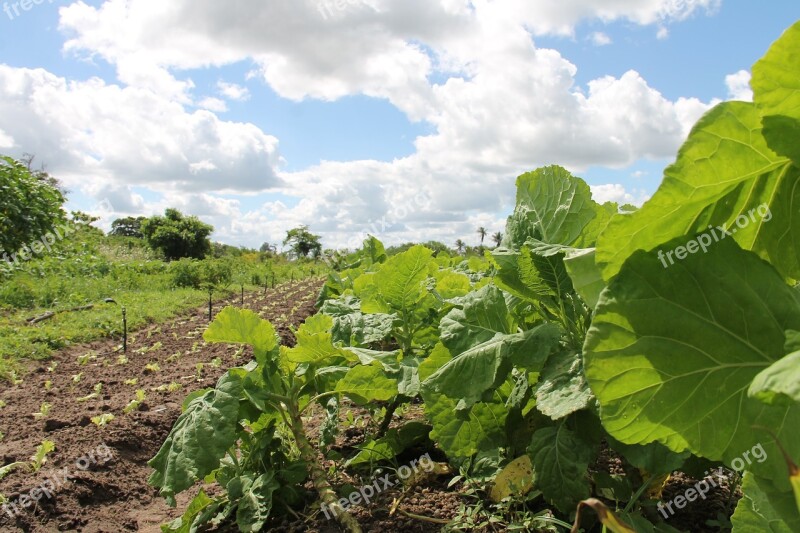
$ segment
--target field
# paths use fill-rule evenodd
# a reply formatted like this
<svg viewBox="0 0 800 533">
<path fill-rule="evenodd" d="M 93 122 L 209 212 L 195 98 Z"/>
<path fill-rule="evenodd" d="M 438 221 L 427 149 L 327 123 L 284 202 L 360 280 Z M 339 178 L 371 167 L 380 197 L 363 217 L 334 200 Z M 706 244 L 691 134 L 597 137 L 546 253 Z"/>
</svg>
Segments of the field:
<svg viewBox="0 0 800 533">
<path fill-rule="evenodd" d="M 102 340 L 61 351 L 54 357 L 29 368 L 21 382 L 3 391 L 2 398 L 6 405 L 0 412 L 0 425 L 6 433 L 0 444 L 0 454 L 7 464 L 27 460 L 45 439 L 55 443 L 55 451 L 48 455 L 46 467 L 37 475 L 9 476 L 0 482 L 0 493 L 10 495 L 42 486 L 53 472 L 68 469 L 68 480 L 59 488 L 54 499 L 43 505 L 36 516 L 22 513 L 18 522 L 0 516 L 0 528 L 15 526 L 30 531 L 77 529 L 92 531 L 158 530 L 159 524 L 168 520 L 169 510 L 146 484 L 149 473 L 147 462 L 157 451 L 180 412 L 180 405 L 187 394 L 213 385 L 226 368 L 238 364 L 251 356 L 251 352 L 237 347 L 207 344 L 201 339 L 208 322 L 206 307 L 199 307 L 174 319 L 139 329 L 129 339 L 128 354 L 123 354 L 116 341 Z M 246 294 L 245 308 L 254 310 L 275 323 L 284 343 L 291 346 L 293 339 L 290 327 L 296 326 L 312 313 L 320 280 L 309 279 L 284 284 L 272 289 Z M 77 467 L 75 462 L 91 453 L 98 455 L 98 461 L 84 472 Z M 91 418 L 112 413 L 116 418 L 106 426 L 97 426 Z M 145 392 L 138 408 L 125 414 L 125 408 L 135 399 L 138 389 Z M 217 310 L 228 304 L 239 305 L 239 296 L 215 302 Z M 113 451 L 108 457 L 96 451 L 103 444 Z M 103 388 L 95 395 L 99 383 Z"/>
<path fill-rule="evenodd" d="M 16 273 L 0 292 L 7 305 L 3 326 L 8 385 L 0 394 L 1 528 L 28 531 L 298 531 L 485 532 L 506 531 L 647 533 L 800 531 L 800 226 L 797 215 L 800 204 L 800 25 L 796 23 L 753 68 L 754 102 L 726 101 L 699 119 L 653 197 L 641 207 L 595 202 L 589 184 L 557 164 L 539 168 L 518 176 L 516 202 L 499 245 L 476 256 L 418 244 L 387 249 L 377 237 L 367 236 L 360 249 L 330 253 L 323 261 L 275 259 L 268 268 L 284 281 L 273 288 L 258 253 L 204 263 L 108 261 L 109 252 L 52 265 L 52 269 L 85 268 L 72 284 L 48 293 L 60 283 L 44 265 Z M 108 292 L 138 317 L 122 354 L 112 306 L 72 312 L 70 307 L 99 301 Z M 164 291 L 207 271 L 209 294 L 225 294 L 207 318 L 199 288 Z M 44 328 L 23 319 L 52 308 L 65 311 Z M 220 282 L 217 273 L 226 268 L 239 275 Z M 103 284 L 116 279 L 116 292 Z"/>
</svg>

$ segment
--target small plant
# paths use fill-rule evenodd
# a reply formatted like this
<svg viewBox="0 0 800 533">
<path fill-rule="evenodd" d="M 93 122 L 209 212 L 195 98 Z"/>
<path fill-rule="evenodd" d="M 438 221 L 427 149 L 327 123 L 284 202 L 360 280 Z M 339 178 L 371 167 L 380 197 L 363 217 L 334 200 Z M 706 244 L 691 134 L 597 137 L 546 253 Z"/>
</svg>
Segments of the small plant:
<svg viewBox="0 0 800 533">
<path fill-rule="evenodd" d="M 1 400 L 0 401 L 0 409 L 6 408 L 7 404 L 5 401 Z"/>
<path fill-rule="evenodd" d="M 73 384 L 77 384 L 82 380 L 83 376 L 83 372 L 77 374 L 75 374 L 71 377 Z"/>
<path fill-rule="evenodd" d="M 175 362 L 181 358 L 182 354 L 180 351 L 169 356 L 166 360 L 167 363 L 171 363 Z"/>
<path fill-rule="evenodd" d="M 47 368 L 47 372 L 51 373 L 55 372 L 55 371 L 58 366 L 58 362 L 57 361 L 53 361 Z"/>
<path fill-rule="evenodd" d="M 84 366 L 88 364 L 91 360 L 95 360 L 97 355 L 93 352 L 89 352 L 85 354 L 77 357 L 77 364 L 80 366 Z"/>
<path fill-rule="evenodd" d="M 124 381 L 124 384 L 130 386 L 137 386 L 138 384 L 138 378 L 133 378 Z"/>
<path fill-rule="evenodd" d="M 198 381 L 203 379 L 203 374 L 205 365 L 202 363 L 198 363 L 195 365 L 196 371 L 196 377 Z"/>
<path fill-rule="evenodd" d="M 91 418 L 92 423 L 99 427 L 103 427 L 115 419 L 114 415 L 110 413 L 104 413 L 104 414 L 97 416 Z"/>
<path fill-rule="evenodd" d="M 39 412 L 33 414 L 34 418 L 38 420 L 45 418 L 49 413 L 52 407 L 51 403 L 43 402 L 40 407 Z"/>
<path fill-rule="evenodd" d="M 27 466 L 27 463 L 21 462 L 15 462 L 4 466 L 0 468 L 0 480 L 1 480 L 8 475 L 14 470 L 22 467 Z"/>
<path fill-rule="evenodd" d="M 217 357 L 216 357 L 208 364 L 213 368 L 219 368 L 222 366 L 222 362 L 221 358 Z"/>
<path fill-rule="evenodd" d="M 44 440 L 37 448 L 35 454 L 30 458 L 31 462 L 31 466 L 34 472 L 38 472 L 47 461 L 47 455 L 55 450 L 55 442 L 48 440 Z"/>
<path fill-rule="evenodd" d="M 145 391 L 142 389 L 138 389 L 135 394 L 136 394 L 135 399 L 130 402 L 123 410 L 124 414 L 128 414 L 131 412 L 138 410 L 141 404 L 145 399 Z"/>
<path fill-rule="evenodd" d="M 44 387 L 46 391 L 50 391 L 52 388 L 53 382 L 50 380 L 46 380 L 44 384 Z"/>
<path fill-rule="evenodd" d="M 130 362 L 126 355 L 119 355 L 116 362 L 117 365 L 126 365 Z"/>
<path fill-rule="evenodd" d="M 150 363 L 145 366 L 145 372 L 154 373 L 160 372 L 161 368 L 158 362 L 153 362 L 155 363 Z"/>
<path fill-rule="evenodd" d="M 80 402 L 85 402 L 96 399 L 101 393 L 103 386 L 103 382 L 96 384 L 93 388 L 94 392 L 84 397 L 79 398 L 75 401 Z"/>
<path fill-rule="evenodd" d="M 12 370 L 8 371 L 7 375 L 9 380 L 13 385 L 17 385 L 22 384 L 23 380 L 19 378 L 16 372 L 17 371 Z"/>
</svg>

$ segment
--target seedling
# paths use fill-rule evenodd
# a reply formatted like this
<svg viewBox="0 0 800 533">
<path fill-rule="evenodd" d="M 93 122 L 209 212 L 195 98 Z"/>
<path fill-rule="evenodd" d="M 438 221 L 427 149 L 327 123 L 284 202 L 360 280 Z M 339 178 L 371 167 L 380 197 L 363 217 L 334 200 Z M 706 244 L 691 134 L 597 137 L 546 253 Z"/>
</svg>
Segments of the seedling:
<svg viewBox="0 0 800 533">
<path fill-rule="evenodd" d="M 52 407 L 51 403 L 43 402 L 40 407 L 39 412 L 33 414 L 34 418 L 38 420 L 46 417 L 49 413 Z"/>
<path fill-rule="evenodd" d="M 84 397 L 79 398 L 75 401 L 80 402 L 86 402 L 98 398 L 102 390 L 103 385 L 102 382 L 97 384 L 93 387 L 94 392 Z"/>
<path fill-rule="evenodd" d="M 145 366 L 145 372 L 154 373 L 162 371 L 160 365 L 156 362 L 152 363 L 150 363 Z"/>
<path fill-rule="evenodd" d="M 203 379 L 204 364 L 202 363 L 197 363 L 195 367 L 196 369 L 196 376 L 198 381 Z"/>
<path fill-rule="evenodd" d="M 172 363 L 178 360 L 182 356 L 182 352 L 176 352 L 168 357 L 166 360 L 168 363 Z"/>
<path fill-rule="evenodd" d="M 97 416 L 91 418 L 91 420 L 95 425 L 99 427 L 103 427 L 115 419 L 115 415 L 108 413 L 104 413 L 104 414 Z"/>
<path fill-rule="evenodd" d="M 124 381 L 124 383 L 125 385 L 134 386 L 138 385 L 138 378 L 132 378 L 134 379 L 129 379 Z"/>
<path fill-rule="evenodd" d="M 73 384 L 77 384 L 78 383 L 82 380 L 83 374 L 83 372 L 71 376 Z"/>
<path fill-rule="evenodd" d="M 131 412 L 138 410 L 141 404 L 145 399 L 145 391 L 142 389 L 137 389 L 135 399 L 130 402 L 123 410 L 124 414 L 128 414 Z"/>
<path fill-rule="evenodd" d="M 51 373 L 55 371 L 58 366 L 58 362 L 56 361 L 54 361 L 48 366 L 46 370 Z"/>
<path fill-rule="evenodd" d="M 126 365 L 130 362 L 126 355 L 119 355 L 116 364 L 119 365 Z"/>
<path fill-rule="evenodd" d="M 222 366 L 222 362 L 221 358 L 217 357 L 216 357 L 209 363 L 211 367 L 215 368 L 219 368 Z"/>
<path fill-rule="evenodd" d="M 77 364 L 80 366 L 84 366 L 88 364 L 90 360 L 95 360 L 97 355 L 93 352 L 89 352 L 85 354 L 77 357 Z"/>
<path fill-rule="evenodd" d="M 1 400 L 0 401 L 0 409 L 1 409 L 7 406 L 7 403 L 5 401 Z"/>
<path fill-rule="evenodd" d="M 44 386 L 45 390 L 50 391 L 52 388 L 53 382 L 50 380 L 46 380 L 44 384 Z"/>
<path fill-rule="evenodd" d="M 0 470 L 0 481 L 14 470 L 21 467 L 27 466 L 27 463 L 21 462 L 16 462 L 3 466 Z"/>
<path fill-rule="evenodd" d="M 16 371 L 12 370 L 7 373 L 9 381 L 14 385 L 18 385 L 24 382 L 22 379 L 18 378 Z"/>
<path fill-rule="evenodd" d="M 55 450 L 55 443 L 52 441 L 44 440 L 37 448 L 34 456 L 30 458 L 31 462 L 31 466 L 34 472 L 38 472 L 47 461 L 47 455 Z"/>
</svg>

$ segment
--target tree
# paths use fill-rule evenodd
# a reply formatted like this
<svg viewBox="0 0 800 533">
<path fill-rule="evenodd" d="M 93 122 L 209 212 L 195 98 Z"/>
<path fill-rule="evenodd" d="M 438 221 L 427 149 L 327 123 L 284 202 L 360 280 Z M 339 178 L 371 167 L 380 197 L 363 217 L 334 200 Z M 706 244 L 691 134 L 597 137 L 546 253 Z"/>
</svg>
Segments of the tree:
<svg viewBox="0 0 800 533">
<path fill-rule="evenodd" d="M 165 211 L 165 216 L 156 216 L 148 219 L 142 224 L 141 229 L 144 236 L 150 247 L 163 253 L 167 260 L 174 260 L 187 257 L 201 259 L 211 252 L 211 244 L 209 237 L 214 230 L 213 226 L 204 223 L 195 216 L 186 216 L 176 209 L 170 208 Z"/>
<path fill-rule="evenodd" d="M 477 231 L 480 237 L 480 245 L 483 246 L 484 240 L 487 235 L 487 231 L 485 227 L 479 227 Z"/>
<path fill-rule="evenodd" d="M 492 239 L 495 243 L 496 246 L 500 246 L 502 242 L 503 238 L 503 234 L 502 232 L 498 232 L 492 235 Z"/>
<path fill-rule="evenodd" d="M 261 253 L 266 253 L 270 254 L 278 252 L 277 251 L 277 247 L 276 245 L 272 245 L 268 242 L 264 242 L 259 249 Z"/>
<path fill-rule="evenodd" d="M 144 238 L 141 227 L 142 225 L 147 219 L 146 217 L 140 216 L 138 217 L 126 217 L 114 220 L 112 223 L 111 235 L 123 237 Z"/>
<path fill-rule="evenodd" d="M 457 239 L 455 243 L 456 249 L 457 253 L 461 255 L 464 251 L 466 244 L 461 239 Z"/>
<path fill-rule="evenodd" d="M 304 225 L 287 231 L 287 236 L 282 243 L 285 245 L 290 245 L 294 254 L 299 257 L 307 257 L 312 253 L 317 255 L 321 252 L 322 248 L 320 241 L 320 236 L 310 233 L 308 226 Z"/>
<path fill-rule="evenodd" d="M 65 198 L 56 180 L 43 171 L 32 171 L 24 163 L 9 157 L 0 157 L 0 251 L 14 254 L 30 243 L 41 238 L 67 221 L 66 214 L 62 208 Z"/>
</svg>

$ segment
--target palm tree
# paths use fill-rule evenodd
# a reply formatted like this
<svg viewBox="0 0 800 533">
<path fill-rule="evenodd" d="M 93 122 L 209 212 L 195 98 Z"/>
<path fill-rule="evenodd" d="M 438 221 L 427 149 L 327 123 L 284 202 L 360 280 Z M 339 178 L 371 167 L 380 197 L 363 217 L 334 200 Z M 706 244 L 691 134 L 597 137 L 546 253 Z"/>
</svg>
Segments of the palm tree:
<svg viewBox="0 0 800 533">
<path fill-rule="evenodd" d="M 463 252 L 465 247 L 465 243 L 460 239 L 456 239 L 458 240 L 455 242 L 456 250 L 460 256 Z"/>
<path fill-rule="evenodd" d="M 502 242 L 503 236 L 502 232 L 498 232 L 492 235 L 492 240 L 495 242 L 496 246 L 500 246 L 501 242 Z"/>
<path fill-rule="evenodd" d="M 480 237 L 480 244 L 482 248 L 484 241 L 484 240 L 487 235 L 487 231 L 485 227 L 479 227 L 477 231 Z"/>
</svg>

